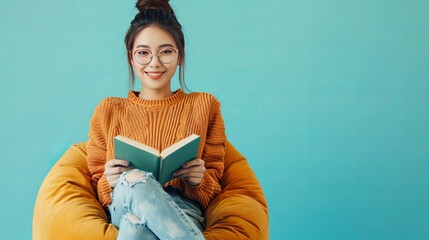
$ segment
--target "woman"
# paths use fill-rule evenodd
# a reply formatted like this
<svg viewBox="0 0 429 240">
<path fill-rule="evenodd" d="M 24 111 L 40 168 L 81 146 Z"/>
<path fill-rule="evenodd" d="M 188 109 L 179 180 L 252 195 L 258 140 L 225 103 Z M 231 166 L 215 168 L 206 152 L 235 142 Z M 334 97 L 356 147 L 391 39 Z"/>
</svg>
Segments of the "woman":
<svg viewBox="0 0 429 240">
<path fill-rule="evenodd" d="M 181 89 L 171 91 L 171 80 L 178 66 L 181 86 L 186 89 L 183 77 L 183 69 L 185 56 L 183 32 L 168 1 L 151 1 L 139 1 L 135 4 L 139 11 L 132 22 L 125 38 L 131 81 L 137 76 L 142 85 L 141 92 L 130 91 L 127 98 L 106 98 L 97 106 L 90 123 L 89 140 L 87 145 L 88 157 L 88 167 L 92 175 L 93 185 L 97 190 L 99 201 L 104 207 L 108 207 L 113 225 L 119 227 L 118 239 L 203 239 L 204 220 L 203 212 L 214 198 L 222 191 L 219 182 L 223 174 L 225 146 L 226 139 L 223 121 L 220 110 L 220 104 L 212 95 L 205 93 L 186 93 Z M 185 163 L 182 168 L 175 172 L 176 178 L 162 186 L 149 173 L 131 168 L 125 159 L 114 159 L 113 138 L 118 135 L 123 135 L 160 150 L 192 134 L 200 135 L 201 139 L 198 158 Z"/>
</svg>

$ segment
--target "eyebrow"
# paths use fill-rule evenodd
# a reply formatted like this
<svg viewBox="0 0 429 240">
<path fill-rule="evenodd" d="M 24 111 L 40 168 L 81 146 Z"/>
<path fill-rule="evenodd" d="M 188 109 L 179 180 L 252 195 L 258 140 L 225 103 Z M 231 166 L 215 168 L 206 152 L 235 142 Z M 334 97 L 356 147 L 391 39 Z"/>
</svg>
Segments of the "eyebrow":
<svg viewBox="0 0 429 240">
<path fill-rule="evenodd" d="M 167 47 L 175 47 L 171 44 L 161 44 L 163 45 L 159 45 L 158 48 Z M 146 45 L 137 45 L 136 48 L 149 48 L 150 50 L 150 46 Z"/>
</svg>

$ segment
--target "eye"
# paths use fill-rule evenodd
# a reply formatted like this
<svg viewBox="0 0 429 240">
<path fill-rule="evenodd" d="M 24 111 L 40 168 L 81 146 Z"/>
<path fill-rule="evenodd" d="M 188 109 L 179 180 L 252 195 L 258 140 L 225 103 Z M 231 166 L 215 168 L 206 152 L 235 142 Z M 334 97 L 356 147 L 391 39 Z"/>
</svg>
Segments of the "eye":
<svg viewBox="0 0 429 240">
<path fill-rule="evenodd" d="M 166 48 L 164 49 L 160 49 L 159 54 L 162 55 L 169 55 L 174 53 L 175 52 L 174 49 L 170 48 Z"/>
<path fill-rule="evenodd" d="M 149 50 L 137 50 L 135 54 L 139 56 L 149 56 L 151 54 Z"/>
</svg>

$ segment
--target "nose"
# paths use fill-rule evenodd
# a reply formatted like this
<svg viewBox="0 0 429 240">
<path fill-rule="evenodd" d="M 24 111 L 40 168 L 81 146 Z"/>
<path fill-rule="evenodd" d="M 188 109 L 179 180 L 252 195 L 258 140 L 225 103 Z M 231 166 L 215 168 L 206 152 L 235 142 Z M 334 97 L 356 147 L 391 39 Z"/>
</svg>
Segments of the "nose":
<svg viewBox="0 0 429 240">
<path fill-rule="evenodd" d="M 155 54 L 153 54 L 151 60 L 148 65 L 151 67 L 159 67 L 161 64 L 160 60 L 159 62 L 159 57 Z"/>
</svg>

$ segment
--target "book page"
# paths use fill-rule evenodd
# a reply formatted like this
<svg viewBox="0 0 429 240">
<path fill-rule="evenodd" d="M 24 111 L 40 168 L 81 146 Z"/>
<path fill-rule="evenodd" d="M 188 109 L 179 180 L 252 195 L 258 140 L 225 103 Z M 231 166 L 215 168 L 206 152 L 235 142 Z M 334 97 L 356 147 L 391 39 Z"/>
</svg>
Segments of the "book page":
<svg viewBox="0 0 429 240">
<path fill-rule="evenodd" d="M 166 148 L 161 152 L 160 156 L 163 158 L 165 158 L 178 149 L 182 148 L 184 146 L 190 142 L 191 142 L 197 138 L 199 138 L 199 135 L 193 134 L 181 140 Z"/>
<path fill-rule="evenodd" d="M 158 150 L 142 143 L 126 137 L 124 136 L 119 135 L 115 137 L 115 138 L 123 142 L 150 153 L 157 156 L 160 156 L 160 154 Z"/>
</svg>

